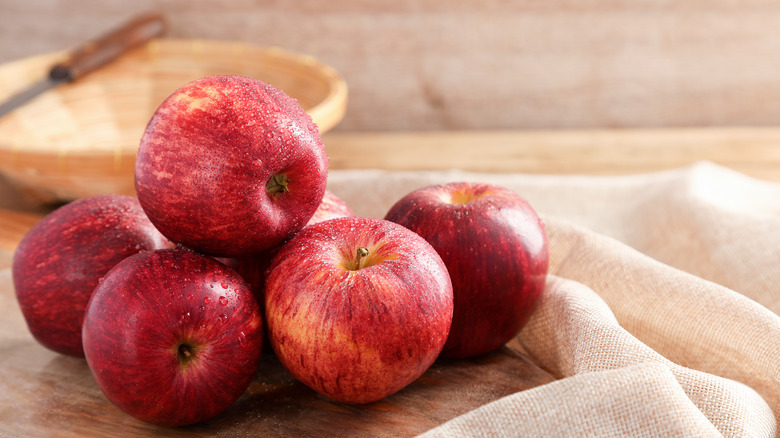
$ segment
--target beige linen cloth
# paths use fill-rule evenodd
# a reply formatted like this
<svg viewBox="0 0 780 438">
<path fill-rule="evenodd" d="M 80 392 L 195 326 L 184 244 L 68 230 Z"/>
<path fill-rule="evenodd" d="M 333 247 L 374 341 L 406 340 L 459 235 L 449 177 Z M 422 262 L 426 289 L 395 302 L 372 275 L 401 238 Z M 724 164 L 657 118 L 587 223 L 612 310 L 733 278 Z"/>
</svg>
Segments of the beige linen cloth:
<svg viewBox="0 0 780 438">
<path fill-rule="evenodd" d="M 465 436 L 562 436 L 699 437 L 714 436 L 759 437 L 776 435 L 780 410 L 780 196 L 780 185 L 757 180 L 705 161 L 682 169 L 640 175 L 603 177 L 481 174 L 458 171 L 438 172 L 332 171 L 328 187 L 362 216 L 382 217 L 394 202 L 409 191 L 430 184 L 463 180 L 486 181 L 509 187 L 524 196 L 544 219 L 550 246 L 550 274 L 542 303 L 518 338 L 524 355 L 559 379 L 551 383 L 510 395 L 452 420 L 426 433 L 426 437 Z"/>
</svg>

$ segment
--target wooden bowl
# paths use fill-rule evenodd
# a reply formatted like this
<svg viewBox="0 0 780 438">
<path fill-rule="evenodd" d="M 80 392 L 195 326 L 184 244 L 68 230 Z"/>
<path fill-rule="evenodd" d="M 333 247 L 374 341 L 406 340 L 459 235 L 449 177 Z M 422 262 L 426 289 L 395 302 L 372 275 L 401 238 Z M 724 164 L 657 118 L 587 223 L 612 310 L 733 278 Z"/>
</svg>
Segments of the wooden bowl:
<svg viewBox="0 0 780 438">
<path fill-rule="evenodd" d="M 57 87 L 0 119 L 0 170 L 10 182 L 41 202 L 63 202 L 103 193 L 134 194 L 133 179 L 135 158 L 139 142 L 148 121 L 161 102 L 182 85 L 201 77 L 219 74 L 233 74 L 257 78 L 278 87 L 296 99 L 318 125 L 321 133 L 328 131 L 342 119 L 346 108 L 347 94 L 346 83 L 337 71 L 311 57 L 272 47 L 260 47 L 238 42 L 191 40 L 157 39 L 75 82 Z M 53 63 L 62 59 L 66 53 L 53 53 L 20 60 L 0 66 L 0 101 L 43 77 Z"/>
</svg>

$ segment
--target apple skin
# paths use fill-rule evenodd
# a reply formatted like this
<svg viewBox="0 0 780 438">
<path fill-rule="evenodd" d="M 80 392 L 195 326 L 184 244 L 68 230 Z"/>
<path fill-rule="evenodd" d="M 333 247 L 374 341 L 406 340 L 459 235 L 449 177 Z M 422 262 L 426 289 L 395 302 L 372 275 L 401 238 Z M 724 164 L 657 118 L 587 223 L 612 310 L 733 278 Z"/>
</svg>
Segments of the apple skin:
<svg viewBox="0 0 780 438">
<path fill-rule="evenodd" d="M 308 226 L 281 247 L 268 270 L 265 294 L 266 318 L 270 341 L 280 361 L 295 378 L 327 398 L 343 403 L 362 404 L 377 401 L 402 389 L 423 374 L 437 358 L 446 340 L 452 317 L 452 287 L 448 273 L 441 259 L 427 242 L 407 229 L 385 220 L 344 216 Z M 369 254 L 362 259 L 363 268 L 355 269 L 358 248 L 366 248 Z"/>
<path fill-rule="evenodd" d="M 235 270 L 249 284 L 258 303 L 262 314 L 264 314 L 264 301 L 265 277 L 266 271 L 279 249 L 279 246 L 262 251 L 257 254 L 239 257 L 219 257 L 215 259 Z M 327 220 L 339 217 L 350 217 L 355 215 L 347 204 L 330 191 L 326 190 L 322 201 L 312 217 L 307 224 L 307 226 Z M 264 342 L 265 351 L 271 351 L 270 342 Z"/>
<path fill-rule="evenodd" d="M 349 217 L 356 216 L 346 202 L 330 191 L 326 190 L 322 200 L 316 211 L 307 224 L 310 225 L 330 219 L 341 217 Z"/>
<path fill-rule="evenodd" d="M 133 417 L 150 423 L 167 426 L 182 426 L 196 423 L 212 418 L 229 407 L 243 394 L 257 371 L 262 349 L 262 316 L 248 285 L 236 272 L 210 257 L 199 254 L 183 247 L 140 253 L 126 259 L 109 271 L 95 290 L 86 310 L 83 328 L 84 349 L 88 365 L 98 385 L 108 400 Z"/>
<path fill-rule="evenodd" d="M 139 252 L 165 248 L 170 245 L 148 219 L 135 198 L 118 195 L 99 195 L 74 201 L 55 210 L 40 221 L 25 234 L 15 252 L 12 264 L 12 274 L 17 299 L 29 329 L 34 338 L 45 347 L 62 354 L 78 357 L 84 357 L 81 339 L 81 328 L 85 307 L 99 279 L 115 265 L 127 257 Z"/>
<path fill-rule="evenodd" d="M 240 257 L 216 257 L 217 260 L 225 264 L 238 272 L 250 285 L 262 309 L 264 300 L 263 297 L 263 292 L 265 281 L 265 272 L 270 265 L 273 258 L 277 253 L 279 246 L 262 251 L 261 253 Z M 307 226 L 312 224 L 339 217 L 350 217 L 355 215 L 350 207 L 341 199 L 331 192 L 326 190 L 320 205 L 315 212 L 307 224 Z"/>
<path fill-rule="evenodd" d="M 411 192 L 396 202 L 386 214 L 385 219 L 398 223 L 412 230 L 427 240 L 441 256 L 450 273 L 454 292 L 454 317 L 449 337 L 441 357 L 462 358 L 475 356 L 495 350 L 517 335 L 527 322 L 544 290 L 549 261 L 548 243 L 543 224 L 534 210 L 519 194 L 503 187 L 485 183 L 458 182 L 425 187 Z"/>
<path fill-rule="evenodd" d="M 278 250 L 278 247 L 274 247 L 258 254 L 238 257 L 218 257 L 214 259 L 224 264 L 234 270 L 246 281 L 253 293 L 262 311 L 263 305 L 263 293 L 265 281 L 265 272 Z"/>
<path fill-rule="evenodd" d="M 135 189 L 140 203 L 155 226 L 172 241 L 213 256 L 239 256 L 257 253 L 280 244 L 307 224 L 322 200 L 326 186 L 328 159 L 316 125 L 295 100 L 280 90 L 259 80 L 237 76 L 210 76 L 188 83 L 176 91 L 161 104 L 151 118 L 140 143 L 135 168 Z"/>
</svg>

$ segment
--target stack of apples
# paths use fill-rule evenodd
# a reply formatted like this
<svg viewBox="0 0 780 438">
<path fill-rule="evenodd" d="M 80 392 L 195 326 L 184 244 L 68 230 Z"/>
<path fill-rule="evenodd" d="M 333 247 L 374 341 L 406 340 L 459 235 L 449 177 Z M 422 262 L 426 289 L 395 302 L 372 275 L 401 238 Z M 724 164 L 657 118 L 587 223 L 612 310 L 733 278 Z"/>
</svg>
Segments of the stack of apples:
<svg viewBox="0 0 780 438">
<path fill-rule="evenodd" d="M 403 389 L 425 372 L 439 357 L 462 358 L 486 353 L 504 345 L 523 327 L 543 291 L 548 264 L 547 241 L 541 221 L 527 202 L 513 191 L 490 184 L 461 182 L 421 188 L 398 200 L 384 219 L 359 217 L 334 194 L 326 190 L 328 159 L 316 126 L 295 100 L 267 83 L 239 76 L 209 76 L 182 86 L 160 105 L 143 134 L 136 161 L 135 184 L 137 197 L 101 195 L 72 202 L 54 211 L 30 230 L 17 247 L 12 269 L 17 298 L 32 335 L 43 345 L 62 354 L 84 357 L 105 398 L 132 416 L 157 425 L 178 426 L 201 422 L 224 411 L 244 393 L 257 371 L 265 342 L 293 376 L 330 400 L 346 403 L 372 403 Z"/>
</svg>

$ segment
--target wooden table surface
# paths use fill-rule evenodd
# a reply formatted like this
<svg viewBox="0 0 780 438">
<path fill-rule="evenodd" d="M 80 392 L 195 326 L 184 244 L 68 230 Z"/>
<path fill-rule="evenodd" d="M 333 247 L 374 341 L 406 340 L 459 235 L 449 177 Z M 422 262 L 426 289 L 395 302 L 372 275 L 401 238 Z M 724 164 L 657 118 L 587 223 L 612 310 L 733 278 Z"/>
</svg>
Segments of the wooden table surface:
<svg viewBox="0 0 780 438">
<path fill-rule="evenodd" d="M 13 251 L 19 240 L 49 207 L 30 204 L 5 181 L 0 180 L 0 298 L 6 303 L 0 323 L 0 436 L 154 436 L 247 436 L 251 435 L 366 436 L 412 436 L 499 397 L 552 381 L 554 378 L 528 361 L 511 345 L 479 358 L 457 361 L 439 361 L 415 383 L 383 401 L 359 407 L 329 402 L 294 380 L 270 354 L 265 356 L 256 378 L 246 393 L 231 409 L 209 422 L 182 429 L 161 429 L 133 420 L 108 403 L 95 384 L 84 361 L 58 355 L 37 344 L 28 333 L 14 295 L 10 272 Z M 706 159 L 762 179 L 780 182 L 780 129 L 724 128 L 714 129 L 563 131 L 414 132 L 374 133 L 330 132 L 324 138 L 333 169 L 380 168 L 393 170 L 460 169 L 487 172 L 606 175 L 654 171 L 684 166 Z"/>
</svg>

